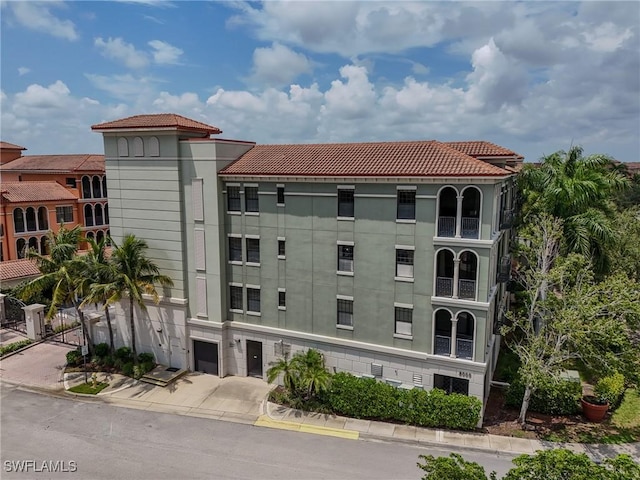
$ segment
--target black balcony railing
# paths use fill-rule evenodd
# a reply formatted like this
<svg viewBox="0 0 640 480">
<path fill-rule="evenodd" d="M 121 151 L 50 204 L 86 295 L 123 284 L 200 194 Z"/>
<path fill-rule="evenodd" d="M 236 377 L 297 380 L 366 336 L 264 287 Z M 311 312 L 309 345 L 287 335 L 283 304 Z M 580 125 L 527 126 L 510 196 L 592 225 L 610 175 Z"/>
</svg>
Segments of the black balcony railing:
<svg viewBox="0 0 640 480">
<path fill-rule="evenodd" d="M 511 268 L 511 256 L 503 256 L 500 260 L 498 266 L 497 277 L 497 281 L 501 283 L 507 282 L 510 280 Z"/>
<path fill-rule="evenodd" d="M 505 230 L 509 229 L 513 226 L 515 214 L 513 209 L 506 209 L 501 212 L 500 229 Z"/>
</svg>

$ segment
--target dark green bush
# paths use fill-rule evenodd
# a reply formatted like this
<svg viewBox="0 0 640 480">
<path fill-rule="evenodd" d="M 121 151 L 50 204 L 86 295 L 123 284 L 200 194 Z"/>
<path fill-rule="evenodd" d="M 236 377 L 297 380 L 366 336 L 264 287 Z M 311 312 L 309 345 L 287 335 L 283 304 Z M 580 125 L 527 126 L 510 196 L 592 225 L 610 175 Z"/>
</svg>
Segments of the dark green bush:
<svg viewBox="0 0 640 480">
<path fill-rule="evenodd" d="M 110 353 L 110 349 L 108 344 L 106 343 L 101 343 L 94 346 L 94 355 L 101 359 L 109 355 Z"/>
<path fill-rule="evenodd" d="M 73 366 L 77 365 L 81 362 L 82 358 L 81 352 L 80 352 L 76 350 L 72 350 L 72 351 L 67 352 L 66 357 L 67 363 L 69 366 Z"/>
<path fill-rule="evenodd" d="M 123 364 L 121 369 L 123 374 L 127 376 L 133 377 L 134 375 L 134 366 L 133 362 L 127 362 Z"/>
<path fill-rule="evenodd" d="M 129 362 L 133 362 L 133 358 L 131 348 L 124 346 L 119 348 L 118 348 L 115 355 L 118 360 L 122 361 L 123 364 Z"/>
<path fill-rule="evenodd" d="M 143 352 L 138 355 L 138 359 L 139 363 L 145 363 L 152 362 L 152 364 L 155 360 L 154 354 L 152 353 L 147 352 Z"/>
<path fill-rule="evenodd" d="M 8 354 L 18 350 L 34 342 L 30 339 L 26 339 L 20 341 L 8 344 L 4 346 L 0 347 L 0 357 Z"/>
<path fill-rule="evenodd" d="M 322 397 L 334 413 L 351 417 L 398 421 L 426 427 L 443 427 L 464 430 L 474 430 L 480 418 L 481 402 L 477 398 L 458 394 L 447 394 L 441 390 L 435 389 L 428 392 L 420 389 L 405 390 L 371 379 L 358 378 L 348 373 L 340 372 L 333 376 L 331 387 Z"/>
<path fill-rule="evenodd" d="M 531 397 L 529 408 L 530 411 L 540 413 L 554 415 L 567 415 L 576 414 L 579 410 L 579 401 L 582 395 L 582 387 L 580 382 L 567 380 L 553 380 L 543 384 L 535 390 Z M 520 408 L 524 395 L 525 387 L 520 379 L 516 379 L 510 386 L 506 393 L 505 402 L 508 407 Z"/>
</svg>

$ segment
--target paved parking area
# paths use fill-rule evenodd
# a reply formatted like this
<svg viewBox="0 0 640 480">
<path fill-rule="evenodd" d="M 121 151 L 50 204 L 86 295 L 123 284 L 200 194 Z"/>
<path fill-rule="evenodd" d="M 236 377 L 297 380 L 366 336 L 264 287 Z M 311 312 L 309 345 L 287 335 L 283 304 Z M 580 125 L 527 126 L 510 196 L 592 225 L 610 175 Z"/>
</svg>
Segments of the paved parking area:
<svg viewBox="0 0 640 480">
<path fill-rule="evenodd" d="M 45 342 L 33 346 L 19 353 L 4 359 L 0 362 L 0 379 L 15 384 L 54 390 L 63 389 L 62 371 L 66 363 L 66 353 L 77 347 L 56 343 Z"/>
<path fill-rule="evenodd" d="M 27 339 L 27 336 L 21 332 L 14 330 L 6 328 L 2 328 L 0 331 L 0 345 L 4 346 L 5 345 Z"/>
</svg>

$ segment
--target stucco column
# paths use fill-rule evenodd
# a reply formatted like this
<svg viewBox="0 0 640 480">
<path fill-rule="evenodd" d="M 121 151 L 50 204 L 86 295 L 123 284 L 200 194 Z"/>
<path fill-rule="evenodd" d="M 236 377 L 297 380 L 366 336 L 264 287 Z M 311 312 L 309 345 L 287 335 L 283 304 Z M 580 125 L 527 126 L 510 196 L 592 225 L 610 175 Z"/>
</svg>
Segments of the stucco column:
<svg viewBox="0 0 640 480">
<path fill-rule="evenodd" d="M 453 288 L 452 297 L 454 298 L 458 298 L 459 286 L 459 279 L 460 259 L 455 257 L 454 262 L 454 269 Z"/>
<path fill-rule="evenodd" d="M 22 307 L 22 308 L 25 313 L 25 318 L 28 338 L 32 340 L 41 340 L 44 336 L 44 311 L 45 305 L 39 304 L 34 304 Z"/>
<path fill-rule="evenodd" d="M 6 320 L 4 298 L 5 300 L 6 295 L 0 293 L 0 323 L 4 324 Z"/>
<path fill-rule="evenodd" d="M 455 238 L 461 238 L 461 232 L 462 212 L 463 196 L 459 195 L 457 196 L 456 221 L 455 234 Z"/>
<path fill-rule="evenodd" d="M 450 357 L 452 358 L 456 358 L 456 354 L 457 334 L 457 325 L 458 319 L 459 318 L 455 317 L 451 319 L 452 328 L 451 333 L 451 350 Z"/>
</svg>

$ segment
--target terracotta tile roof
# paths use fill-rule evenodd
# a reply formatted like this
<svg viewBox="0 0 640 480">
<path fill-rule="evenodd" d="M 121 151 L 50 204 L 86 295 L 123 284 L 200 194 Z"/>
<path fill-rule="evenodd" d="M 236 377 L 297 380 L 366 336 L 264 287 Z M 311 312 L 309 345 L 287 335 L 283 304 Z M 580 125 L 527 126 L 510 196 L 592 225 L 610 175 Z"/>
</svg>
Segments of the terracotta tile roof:
<svg viewBox="0 0 640 480">
<path fill-rule="evenodd" d="M 625 162 L 628 171 L 633 174 L 636 173 L 640 173 L 640 162 Z"/>
<path fill-rule="evenodd" d="M 26 150 L 26 148 L 21 146 L 16 145 L 8 142 L 0 141 L 0 150 Z"/>
<path fill-rule="evenodd" d="M 152 114 L 131 116 L 126 118 L 94 125 L 90 129 L 95 130 L 126 129 L 145 128 L 154 128 L 184 130 L 199 131 L 210 134 L 218 134 L 223 132 L 218 127 L 212 126 L 177 114 L 165 113 L 160 114 Z"/>
<path fill-rule="evenodd" d="M 257 145 L 231 164 L 221 170 L 220 174 L 230 176 L 299 176 L 322 177 L 405 177 L 442 176 L 504 176 L 510 174 L 505 170 L 469 156 L 443 143 L 436 141 L 406 141 L 402 142 L 389 142 L 322 144 Z"/>
<path fill-rule="evenodd" d="M 525 158 L 517 153 L 495 144 L 485 141 L 463 141 L 459 142 L 444 142 L 448 145 L 468 155 L 475 157 L 503 157 L 508 156 L 510 157 Z"/>
<path fill-rule="evenodd" d="M 19 172 L 42 173 L 105 172 L 104 159 L 104 155 L 88 154 L 70 154 L 68 155 L 35 155 L 23 156 L 6 164 L 1 167 L 2 170 Z"/>
<path fill-rule="evenodd" d="M 13 260 L 0 262 L 0 281 L 4 282 L 7 281 L 38 276 L 40 273 L 34 261 L 27 259 L 21 259 L 17 260 Z"/>
<path fill-rule="evenodd" d="M 0 189 L 0 194 L 3 200 L 11 203 L 52 201 L 65 200 L 77 201 L 77 197 L 71 192 L 61 185 L 54 181 L 43 182 L 2 182 Z"/>
</svg>

